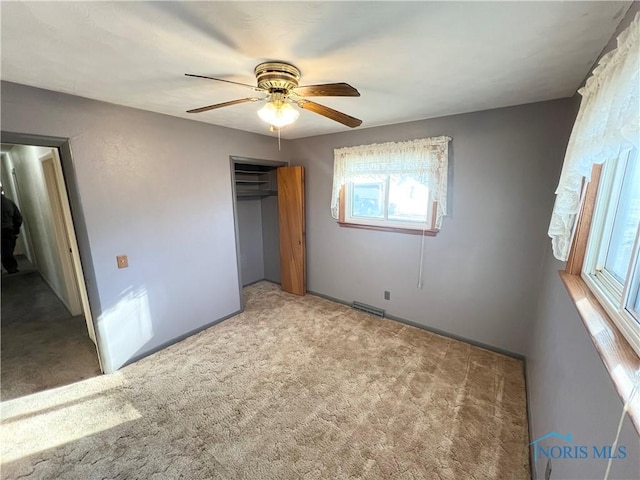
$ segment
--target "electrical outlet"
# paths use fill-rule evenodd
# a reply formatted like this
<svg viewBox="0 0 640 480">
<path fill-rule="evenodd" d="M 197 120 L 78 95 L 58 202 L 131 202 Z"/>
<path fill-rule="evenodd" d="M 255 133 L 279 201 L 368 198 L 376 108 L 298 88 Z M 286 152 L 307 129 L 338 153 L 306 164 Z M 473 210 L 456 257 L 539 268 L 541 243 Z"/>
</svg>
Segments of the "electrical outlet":
<svg viewBox="0 0 640 480">
<path fill-rule="evenodd" d="M 386 300 L 390 300 L 390 292 L 388 291 L 384 291 L 384 299 Z"/>
<path fill-rule="evenodd" d="M 546 466 L 544 478 L 546 479 L 544 480 L 550 480 L 551 478 L 552 467 L 551 463 L 551 459 L 549 458 Z"/>
</svg>

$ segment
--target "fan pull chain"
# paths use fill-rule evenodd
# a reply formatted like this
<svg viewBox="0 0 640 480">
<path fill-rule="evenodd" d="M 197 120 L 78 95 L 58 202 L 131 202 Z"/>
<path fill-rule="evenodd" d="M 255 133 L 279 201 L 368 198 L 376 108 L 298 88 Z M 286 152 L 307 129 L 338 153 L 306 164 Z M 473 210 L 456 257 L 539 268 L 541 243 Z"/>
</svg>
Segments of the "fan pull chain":
<svg viewBox="0 0 640 480">
<path fill-rule="evenodd" d="M 275 127 L 274 125 L 270 125 L 269 130 L 270 128 L 270 132 L 273 132 L 277 130 L 278 134 L 278 150 L 281 151 L 281 139 L 280 134 L 281 128 L 279 127 Z"/>
</svg>

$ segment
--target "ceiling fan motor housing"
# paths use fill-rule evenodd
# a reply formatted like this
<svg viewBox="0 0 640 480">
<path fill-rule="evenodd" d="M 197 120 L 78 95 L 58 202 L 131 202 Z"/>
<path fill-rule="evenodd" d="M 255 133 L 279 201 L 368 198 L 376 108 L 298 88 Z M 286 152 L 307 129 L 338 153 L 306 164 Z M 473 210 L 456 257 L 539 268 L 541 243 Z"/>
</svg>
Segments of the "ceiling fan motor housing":
<svg viewBox="0 0 640 480">
<path fill-rule="evenodd" d="M 285 93 L 297 87 L 300 77 L 300 70 L 293 65 L 281 62 L 268 62 L 260 64 L 256 67 L 254 72 L 256 76 L 258 88 L 263 89 L 272 93 L 282 91 Z"/>
<path fill-rule="evenodd" d="M 189 74 L 184 75 L 235 84 L 268 94 L 263 98 L 249 97 L 188 110 L 187 113 L 199 113 L 233 105 L 260 100 L 267 100 L 267 104 L 258 113 L 263 120 L 279 128 L 296 120 L 298 113 L 290 104 L 295 103 L 298 107 L 320 115 L 349 127 L 354 128 L 362 124 L 362 120 L 351 116 L 304 98 L 309 96 L 314 97 L 322 96 L 355 97 L 360 96 L 359 92 L 347 83 L 333 83 L 303 86 L 299 86 L 301 71 L 291 63 L 271 61 L 262 63 L 256 66 L 254 72 L 258 87 L 246 84 L 213 77 Z"/>
</svg>

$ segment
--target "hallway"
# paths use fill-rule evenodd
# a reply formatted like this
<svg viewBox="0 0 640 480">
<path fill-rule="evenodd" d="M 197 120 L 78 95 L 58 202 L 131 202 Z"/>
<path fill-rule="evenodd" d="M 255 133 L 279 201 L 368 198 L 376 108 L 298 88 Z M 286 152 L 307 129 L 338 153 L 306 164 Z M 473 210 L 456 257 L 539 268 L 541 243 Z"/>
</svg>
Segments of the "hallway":
<svg viewBox="0 0 640 480">
<path fill-rule="evenodd" d="M 98 375 L 100 371 L 95 347 L 88 336 L 84 316 L 71 316 L 66 308 L 51 290 L 39 274 L 23 257 L 19 257 L 19 273 L 10 275 L 3 271 L 1 281 L 1 396 L 2 401 L 65 385 Z"/>
</svg>

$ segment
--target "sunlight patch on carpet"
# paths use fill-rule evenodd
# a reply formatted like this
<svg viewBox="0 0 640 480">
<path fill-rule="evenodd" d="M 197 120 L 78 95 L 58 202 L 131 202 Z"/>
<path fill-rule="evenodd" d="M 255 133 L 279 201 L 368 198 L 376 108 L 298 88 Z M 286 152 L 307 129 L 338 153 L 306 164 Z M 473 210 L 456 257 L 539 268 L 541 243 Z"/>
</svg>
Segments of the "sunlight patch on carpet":
<svg viewBox="0 0 640 480">
<path fill-rule="evenodd" d="M 141 418 L 141 414 L 131 403 L 110 392 L 122 383 L 118 375 L 94 378 L 71 385 L 42 392 L 2 403 L 1 415 L 2 419 L 0 453 L 3 464 L 89 436 Z"/>
</svg>

